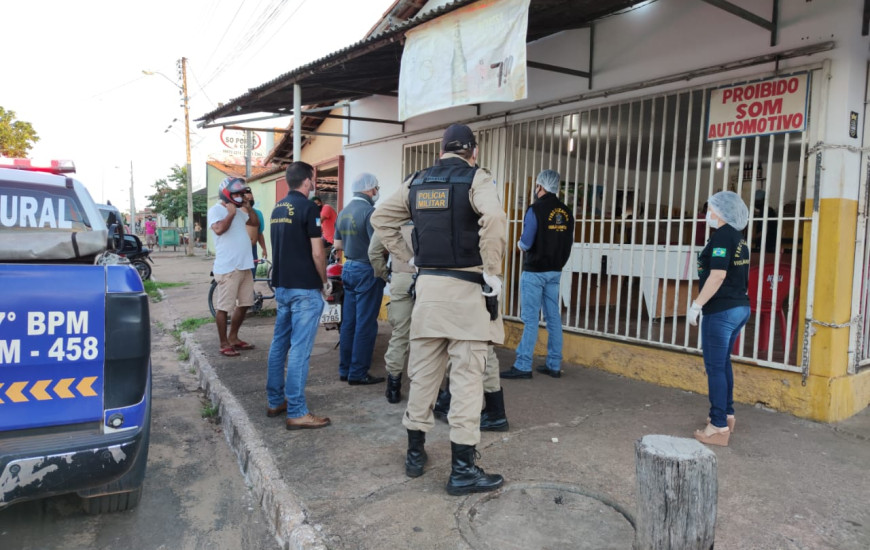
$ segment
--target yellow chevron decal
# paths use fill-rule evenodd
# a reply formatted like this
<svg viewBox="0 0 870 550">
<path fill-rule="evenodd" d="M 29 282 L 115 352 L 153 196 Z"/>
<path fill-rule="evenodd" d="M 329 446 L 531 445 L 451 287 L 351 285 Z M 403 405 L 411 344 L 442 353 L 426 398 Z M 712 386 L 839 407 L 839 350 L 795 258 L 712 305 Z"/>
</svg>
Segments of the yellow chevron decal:
<svg viewBox="0 0 870 550">
<path fill-rule="evenodd" d="M 22 394 L 22 391 L 26 386 L 28 382 L 16 382 L 11 384 L 9 388 L 6 392 L 7 397 L 9 397 L 14 403 L 24 402 L 28 401 L 27 397 Z"/>
<path fill-rule="evenodd" d="M 82 379 L 76 387 L 78 391 L 82 396 L 89 397 L 96 396 L 97 394 L 91 387 L 93 383 L 97 380 L 97 377 L 86 377 Z"/>
<path fill-rule="evenodd" d="M 77 378 L 63 378 L 54 383 L 53 379 L 38 380 L 33 383 L 29 390 L 24 391 L 32 381 L 19 381 L 11 383 L 3 390 L 6 383 L 0 382 L 0 405 L 7 404 L 9 400 L 13 403 L 26 403 L 34 401 L 49 401 L 57 398 L 48 389 L 52 389 L 59 399 L 66 399 L 80 397 L 71 388 L 76 382 Z M 81 397 L 95 397 L 99 395 L 92 386 L 98 380 L 97 376 L 83 378 L 73 387 Z M 33 400 L 27 396 L 28 392 L 32 396 Z"/>
<path fill-rule="evenodd" d="M 38 401 L 51 400 L 52 396 L 48 394 L 45 390 L 50 385 L 51 380 L 40 380 L 35 382 L 33 386 L 30 390 L 30 394 L 34 396 Z"/>
<path fill-rule="evenodd" d="M 72 378 L 64 378 L 59 381 L 53 388 L 54 392 L 61 398 L 74 398 L 75 394 L 70 391 L 69 388 L 71 384 L 76 379 Z"/>
</svg>

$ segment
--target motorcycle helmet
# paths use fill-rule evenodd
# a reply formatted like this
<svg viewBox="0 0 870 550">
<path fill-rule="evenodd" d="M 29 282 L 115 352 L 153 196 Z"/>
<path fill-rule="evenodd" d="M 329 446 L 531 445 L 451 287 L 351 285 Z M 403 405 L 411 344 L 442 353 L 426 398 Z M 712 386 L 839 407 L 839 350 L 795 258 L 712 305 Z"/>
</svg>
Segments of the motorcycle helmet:
<svg viewBox="0 0 870 550">
<path fill-rule="evenodd" d="M 234 194 L 239 194 L 244 193 L 246 186 L 245 181 L 241 178 L 228 177 L 221 182 L 218 192 L 220 199 L 224 202 L 231 202 L 238 206 L 242 205 L 244 199 L 240 198 L 236 199 L 231 196 Z"/>
</svg>

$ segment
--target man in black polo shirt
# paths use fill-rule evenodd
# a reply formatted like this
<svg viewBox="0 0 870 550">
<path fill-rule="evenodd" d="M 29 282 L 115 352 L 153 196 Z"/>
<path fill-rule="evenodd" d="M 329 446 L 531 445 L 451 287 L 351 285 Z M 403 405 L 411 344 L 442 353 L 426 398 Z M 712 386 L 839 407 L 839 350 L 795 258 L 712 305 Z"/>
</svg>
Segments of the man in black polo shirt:
<svg viewBox="0 0 870 550">
<path fill-rule="evenodd" d="M 314 193 L 315 187 L 313 166 L 303 162 L 293 162 L 286 168 L 286 179 L 289 189 L 288 195 L 275 206 L 270 219 L 273 261 L 272 282 L 278 309 L 268 363 L 267 390 L 268 403 L 267 416 L 274 417 L 286 412 L 285 426 L 288 430 L 321 428 L 330 424 L 330 418 L 314 416 L 307 408 L 305 393 L 310 358 L 323 306 L 321 294 L 328 295 L 333 291 L 326 275 L 326 264 L 320 225 L 320 210 L 308 197 Z"/>
<path fill-rule="evenodd" d="M 523 223 L 523 232 L 517 245 L 525 254 L 520 283 L 521 303 L 521 319 L 525 327 L 517 350 L 514 366 L 500 374 L 502 379 L 527 379 L 532 377 L 532 359 L 538 333 L 538 321 L 542 305 L 548 334 L 548 339 L 546 364 L 538 367 L 538 371 L 556 378 L 561 377 L 562 340 L 561 308 L 559 302 L 559 290 L 561 271 L 569 259 L 573 243 L 574 219 L 570 210 L 557 196 L 560 184 L 560 175 L 554 170 L 544 170 L 537 176 L 535 190 L 536 201 L 527 210 Z"/>
</svg>

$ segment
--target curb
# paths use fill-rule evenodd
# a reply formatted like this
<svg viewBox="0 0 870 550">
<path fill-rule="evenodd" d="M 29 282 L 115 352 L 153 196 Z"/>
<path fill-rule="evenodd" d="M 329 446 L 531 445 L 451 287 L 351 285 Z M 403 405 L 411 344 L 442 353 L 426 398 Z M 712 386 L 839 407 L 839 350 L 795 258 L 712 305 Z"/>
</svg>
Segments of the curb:
<svg viewBox="0 0 870 550">
<path fill-rule="evenodd" d="M 237 458 L 240 469 L 262 509 L 270 531 L 283 549 L 304 550 L 326 550 L 327 546 L 318 531 L 308 523 L 306 511 L 301 502 L 284 481 L 269 451 L 257 433 L 246 413 L 235 397 L 222 383 L 191 333 L 183 332 L 181 336 L 190 353 L 191 362 L 197 369 L 200 386 L 219 411 L 221 425 L 227 441 Z"/>
</svg>

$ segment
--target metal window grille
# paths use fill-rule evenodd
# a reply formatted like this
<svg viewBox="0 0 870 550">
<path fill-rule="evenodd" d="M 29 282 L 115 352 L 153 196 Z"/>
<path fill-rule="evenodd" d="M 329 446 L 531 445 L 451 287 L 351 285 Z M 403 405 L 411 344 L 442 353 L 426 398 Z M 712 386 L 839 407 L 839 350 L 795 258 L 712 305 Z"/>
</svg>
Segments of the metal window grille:
<svg viewBox="0 0 870 550">
<path fill-rule="evenodd" d="M 707 88 L 698 88 L 527 120 L 478 131 L 479 164 L 494 172 L 508 217 L 503 308 L 506 319 L 520 319 L 519 283 L 523 257 L 516 244 L 522 234 L 522 220 L 531 200 L 536 176 L 542 169 L 555 169 L 563 177 L 559 196 L 574 211 L 576 217 L 573 253 L 562 274 L 560 293 L 563 330 L 674 349 L 700 350 L 699 330 L 685 323 L 685 311 L 698 292 L 697 257 L 710 234 L 702 213 L 706 199 L 718 190 L 735 190 L 749 206 L 750 220 L 744 234 L 752 252 L 752 316 L 733 350 L 735 355 L 769 367 L 798 371 L 805 306 L 800 301 L 802 258 L 809 256 L 809 215 L 804 213 L 808 195 L 806 161 L 809 131 L 714 142 L 705 140 Z M 431 165 L 440 155 L 440 139 L 405 146 L 403 171 L 408 174 Z"/>
</svg>

